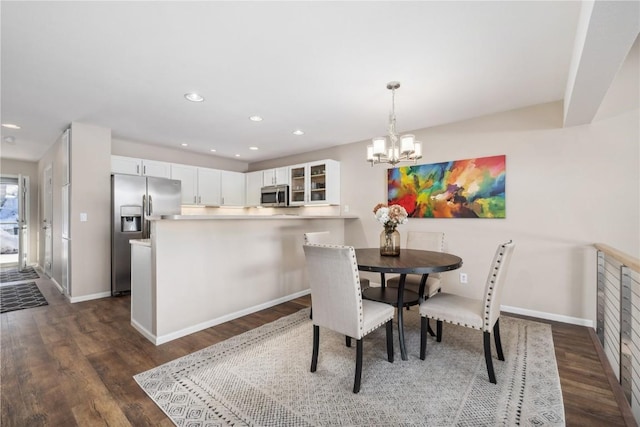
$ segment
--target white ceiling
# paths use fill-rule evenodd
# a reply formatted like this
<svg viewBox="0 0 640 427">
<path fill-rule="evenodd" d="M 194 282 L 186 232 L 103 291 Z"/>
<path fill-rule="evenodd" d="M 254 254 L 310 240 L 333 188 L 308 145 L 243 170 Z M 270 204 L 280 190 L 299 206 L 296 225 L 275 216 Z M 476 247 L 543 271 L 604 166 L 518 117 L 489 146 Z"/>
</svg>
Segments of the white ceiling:
<svg viewBox="0 0 640 427">
<path fill-rule="evenodd" d="M 445 2 L 24 2 L 1 1 L 1 121 L 21 125 L 21 130 L 2 129 L 2 157 L 37 161 L 72 120 L 111 128 L 113 137 L 178 148 L 188 142 L 187 150 L 241 160 L 250 163 L 362 140 L 385 134 L 391 96 L 385 85 L 393 79 L 402 82 L 396 96 L 397 130 L 404 132 L 497 112 L 564 99 L 569 81 L 576 80 L 574 93 L 583 79 L 574 79 L 580 64 L 572 65 L 580 18 L 581 3 L 573 1 Z M 187 102 L 182 95 L 195 90 L 207 99 L 202 103 Z M 257 114 L 265 119 L 258 124 L 247 117 Z M 291 134 L 296 128 L 306 132 L 301 137 Z M 16 137 L 13 145 L 4 141 L 7 135 Z"/>
</svg>

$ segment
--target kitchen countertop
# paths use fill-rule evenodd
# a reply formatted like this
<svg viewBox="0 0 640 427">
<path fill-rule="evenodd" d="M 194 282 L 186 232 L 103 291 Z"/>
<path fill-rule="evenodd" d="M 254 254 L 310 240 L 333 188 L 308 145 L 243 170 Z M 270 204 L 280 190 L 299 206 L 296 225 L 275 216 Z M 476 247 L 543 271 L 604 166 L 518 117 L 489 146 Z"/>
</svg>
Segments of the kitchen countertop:
<svg viewBox="0 0 640 427">
<path fill-rule="evenodd" d="M 159 217 L 150 217 L 149 220 L 257 220 L 280 220 L 285 219 L 290 220 L 327 219 L 358 219 L 358 216 L 350 215 L 316 215 L 312 216 L 308 215 L 278 214 L 273 215 L 163 215 Z"/>
<path fill-rule="evenodd" d="M 132 245 L 137 245 L 151 247 L 151 239 L 132 239 L 128 242 Z"/>
</svg>

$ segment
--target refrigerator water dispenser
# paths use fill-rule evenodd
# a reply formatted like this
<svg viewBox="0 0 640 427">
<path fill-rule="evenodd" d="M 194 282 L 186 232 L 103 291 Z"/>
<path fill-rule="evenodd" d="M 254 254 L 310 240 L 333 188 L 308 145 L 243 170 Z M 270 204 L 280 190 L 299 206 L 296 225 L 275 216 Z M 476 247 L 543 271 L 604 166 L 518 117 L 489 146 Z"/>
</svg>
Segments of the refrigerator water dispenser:
<svg viewBox="0 0 640 427">
<path fill-rule="evenodd" d="M 121 227 L 121 232 L 138 232 L 142 231 L 141 224 L 142 226 L 142 206 L 138 205 L 124 205 L 120 207 Z"/>
</svg>

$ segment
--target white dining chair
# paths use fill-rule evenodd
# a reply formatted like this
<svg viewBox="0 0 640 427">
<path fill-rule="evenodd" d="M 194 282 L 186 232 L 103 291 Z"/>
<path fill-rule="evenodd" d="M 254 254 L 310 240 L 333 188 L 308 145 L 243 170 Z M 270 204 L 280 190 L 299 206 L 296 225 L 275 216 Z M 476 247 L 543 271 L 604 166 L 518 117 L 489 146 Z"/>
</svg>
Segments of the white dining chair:
<svg viewBox="0 0 640 427">
<path fill-rule="evenodd" d="M 362 299 L 357 262 L 354 248 L 347 246 L 321 245 L 308 244 L 303 246 L 311 289 L 313 316 L 313 343 L 311 372 L 316 372 L 318 363 L 320 326 L 352 338 L 356 339 L 356 365 L 353 392 L 358 393 L 360 389 L 363 358 L 363 338 L 368 334 L 384 324 L 386 325 L 386 336 L 387 358 L 389 362 L 393 362 L 393 336 L 392 325 L 395 309 L 391 305 Z"/>
<path fill-rule="evenodd" d="M 337 244 L 341 243 L 333 240 L 329 231 L 321 231 L 317 232 L 308 232 L 304 233 L 304 244 Z M 369 279 L 364 278 L 360 278 L 360 283 L 361 289 L 365 289 L 369 287 L 370 283 Z"/>
<path fill-rule="evenodd" d="M 436 341 L 441 343 L 442 337 L 442 322 L 446 322 L 483 331 L 483 338 L 485 359 L 490 382 L 496 384 L 491 352 L 491 336 L 493 332 L 498 359 L 504 362 L 504 357 L 501 344 L 499 327 L 500 307 L 500 301 L 508 268 L 515 245 L 512 241 L 498 245 L 485 285 L 484 296 L 481 300 L 443 292 L 438 293 L 423 301 L 420 305 L 421 325 L 420 358 L 424 361 L 426 354 L 426 346 L 427 322 L 429 318 L 437 321 Z"/>
</svg>

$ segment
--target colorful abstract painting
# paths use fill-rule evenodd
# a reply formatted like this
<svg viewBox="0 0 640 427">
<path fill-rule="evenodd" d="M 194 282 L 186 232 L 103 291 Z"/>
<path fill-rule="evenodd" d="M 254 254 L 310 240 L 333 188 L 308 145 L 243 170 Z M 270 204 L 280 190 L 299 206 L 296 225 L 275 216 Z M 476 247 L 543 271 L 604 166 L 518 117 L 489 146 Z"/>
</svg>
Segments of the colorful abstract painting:
<svg viewBox="0 0 640 427">
<path fill-rule="evenodd" d="M 394 168 L 388 170 L 388 204 L 400 204 L 406 209 L 410 217 L 417 218 L 505 218 L 505 171 L 506 155 L 497 156 Z"/>
</svg>

